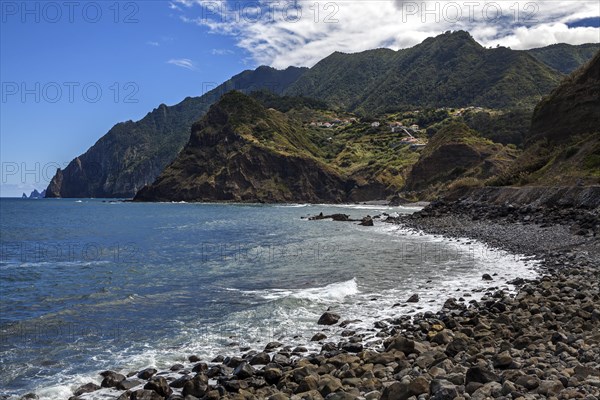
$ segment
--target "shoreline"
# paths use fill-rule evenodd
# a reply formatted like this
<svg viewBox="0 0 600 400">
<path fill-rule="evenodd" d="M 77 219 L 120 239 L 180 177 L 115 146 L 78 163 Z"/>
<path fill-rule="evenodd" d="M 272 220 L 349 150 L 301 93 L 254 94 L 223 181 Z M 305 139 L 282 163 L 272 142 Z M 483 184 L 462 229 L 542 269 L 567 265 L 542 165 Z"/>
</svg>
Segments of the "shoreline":
<svg viewBox="0 0 600 400">
<path fill-rule="evenodd" d="M 144 390 L 114 392 L 117 399 L 181 399 L 185 397 L 172 394 L 173 388 L 189 395 L 186 399 L 251 398 L 277 400 L 287 398 L 377 399 L 428 398 L 437 399 L 456 398 L 505 398 L 517 395 L 527 398 L 600 398 L 600 371 L 598 346 L 600 335 L 592 336 L 569 332 L 569 326 L 556 323 L 555 330 L 529 335 L 527 324 L 537 321 L 530 329 L 537 330 L 555 311 L 550 307 L 539 307 L 539 290 L 557 297 L 554 305 L 562 305 L 561 297 L 580 302 L 588 300 L 580 309 L 572 304 L 566 305 L 583 323 L 574 325 L 585 333 L 590 328 L 598 330 L 600 317 L 598 287 L 598 243 L 572 234 L 563 224 L 552 228 L 553 236 L 527 242 L 513 235 L 522 231 L 531 233 L 532 225 L 474 220 L 461 214 L 441 213 L 433 206 L 420 212 L 391 221 L 431 234 L 476 239 L 491 246 L 541 259 L 542 273 L 532 281 L 516 280 L 517 290 L 513 295 L 498 290 L 467 309 L 455 301 L 448 300 L 439 312 L 427 312 L 413 321 L 401 312 L 395 323 L 377 326 L 386 351 L 363 348 L 360 336 L 350 336 L 348 341 L 337 343 L 325 342 L 320 354 L 305 355 L 302 349 L 283 349 L 283 344 L 270 343 L 272 356 L 264 352 L 246 354 L 242 357 L 228 357 L 207 362 L 190 357 L 190 370 L 181 365 L 174 365 L 169 373 L 147 370 L 135 373 L 130 380 L 115 372 L 105 372 L 105 384 L 130 389 L 143 384 Z M 537 367 L 540 350 L 538 342 L 547 343 L 543 359 L 564 348 L 556 357 L 560 364 L 560 354 L 568 354 L 572 358 L 559 373 L 548 373 Z M 591 258 L 556 249 L 548 246 L 560 236 L 572 250 L 592 247 Z M 569 271 L 559 271 L 556 263 L 569 263 Z M 566 282 L 573 286 L 573 280 L 578 286 L 562 293 Z M 519 331 L 531 342 L 525 343 L 514 334 Z M 576 357 L 581 346 L 583 338 L 584 357 Z M 88 384 L 78 389 L 91 390 L 97 387 Z M 577 272 L 575 279 L 563 272 Z M 83 394 L 70 399 L 90 398 Z M 520 324 L 514 333 L 515 318 Z M 533 307 L 536 312 L 526 311 Z"/>
</svg>

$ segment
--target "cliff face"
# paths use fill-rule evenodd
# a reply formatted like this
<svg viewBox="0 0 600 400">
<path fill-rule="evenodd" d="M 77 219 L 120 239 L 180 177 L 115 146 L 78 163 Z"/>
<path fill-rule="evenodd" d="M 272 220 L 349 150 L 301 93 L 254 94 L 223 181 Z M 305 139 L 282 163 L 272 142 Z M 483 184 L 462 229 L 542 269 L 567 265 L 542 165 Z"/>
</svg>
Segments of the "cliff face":
<svg viewBox="0 0 600 400">
<path fill-rule="evenodd" d="M 591 61 L 567 78 L 548 96 L 541 101 L 534 111 L 530 130 L 526 138 L 526 148 L 507 173 L 502 175 L 493 183 L 497 185 L 540 185 L 553 186 L 592 185 L 600 183 L 600 51 Z"/>
<path fill-rule="evenodd" d="M 585 187 L 569 186 L 528 186 L 526 187 L 496 187 L 466 188 L 448 194 L 445 199 L 451 201 L 460 201 L 464 203 L 472 203 L 500 205 L 512 204 L 514 206 L 555 207 L 596 209 L 600 208 L 600 186 L 589 186 Z"/>
<path fill-rule="evenodd" d="M 546 139 L 552 142 L 565 142 L 575 135 L 589 133 L 600 130 L 600 52 L 598 52 L 588 64 L 574 73 L 566 79 L 548 96 L 539 103 L 534 112 L 528 141 L 532 142 L 542 139 Z"/>
<path fill-rule="evenodd" d="M 267 110 L 254 100 L 238 92 L 230 92 L 213 106 L 201 121 L 193 125 L 190 140 L 172 164 L 163 171 L 154 183 L 139 191 L 134 201 L 213 201 L 252 202 L 347 202 L 349 190 L 355 185 L 313 156 L 314 145 L 308 142 L 296 126 L 288 121 L 286 116 L 276 110 Z"/>
<path fill-rule="evenodd" d="M 176 156 L 189 138 L 189 131 L 192 124 L 205 114 L 209 107 L 225 92 L 234 89 L 249 91 L 264 88 L 275 90 L 282 90 L 297 79 L 306 69 L 291 67 L 283 71 L 267 67 L 260 67 L 255 70 L 242 72 L 201 97 L 187 98 L 175 106 L 161 105 L 137 122 L 130 121 L 117 124 L 85 153 L 76 158 L 63 170 L 58 170 L 47 188 L 47 197 L 133 197 L 140 188 L 154 181 L 159 174 Z"/>
<path fill-rule="evenodd" d="M 462 123 L 452 122 L 443 128 L 432 138 L 423 151 L 417 163 L 413 166 L 406 183 L 405 191 L 421 192 L 421 197 L 431 197 L 448 188 L 453 182 L 470 179 L 480 181 L 495 175 L 506 169 L 516 157 L 516 151 L 483 138 Z"/>
</svg>

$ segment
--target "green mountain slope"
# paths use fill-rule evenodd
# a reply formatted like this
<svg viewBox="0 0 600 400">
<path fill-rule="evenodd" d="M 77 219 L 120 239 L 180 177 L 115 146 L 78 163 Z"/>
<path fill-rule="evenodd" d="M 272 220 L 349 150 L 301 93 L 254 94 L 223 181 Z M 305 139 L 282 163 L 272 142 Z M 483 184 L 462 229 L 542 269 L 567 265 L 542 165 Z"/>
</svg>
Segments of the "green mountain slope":
<svg viewBox="0 0 600 400">
<path fill-rule="evenodd" d="M 579 45 L 570 45 L 562 43 L 539 48 L 533 49 L 525 51 L 540 61 L 545 64 L 565 74 L 569 74 L 590 60 L 600 49 L 600 44 L 596 43 L 592 43 Z"/>
<path fill-rule="evenodd" d="M 335 53 L 320 62 L 287 89 L 286 93 L 318 98 L 341 108 L 366 114 L 374 114 L 402 109 L 425 107 L 460 107 L 472 105 L 496 108 L 532 107 L 561 80 L 562 74 L 542 63 L 527 53 L 503 48 L 487 49 L 478 44 L 467 32 L 458 31 L 427 39 L 422 43 L 411 48 L 397 51 L 383 50 L 369 51 L 351 55 Z"/>
<path fill-rule="evenodd" d="M 47 197 L 132 197 L 141 187 L 152 182 L 168 163 L 172 161 L 189 138 L 189 130 L 193 122 L 198 120 L 221 95 L 233 89 L 252 91 L 265 88 L 272 90 L 283 90 L 298 78 L 307 69 L 291 67 L 285 70 L 278 70 L 268 67 L 260 67 L 255 70 L 242 72 L 221 85 L 200 97 L 188 97 L 179 104 L 172 106 L 161 105 L 137 122 L 130 121 L 117 124 L 85 153 L 76 158 L 63 170 L 58 170 L 47 188 Z"/>
<path fill-rule="evenodd" d="M 506 174 L 501 174 L 493 183 L 497 185 L 557 185 L 596 184 L 600 183 L 600 52 L 598 52 L 591 61 L 568 77 L 548 96 L 539 103 L 534 112 L 530 130 L 526 138 L 526 149 Z"/>
<path fill-rule="evenodd" d="M 349 191 L 355 184 L 318 159 L 319 150 L 300 127 L 281 112 L 263 107 L 259 102 L 241 93 L 233 91 L 223 96 L 219 102 L 213 105 L 203 119 L 193 125 L 190 140 L 175 160 L 164 170 L 153 184 L 140 190 L 133 200 L 140 201 L 223 201 L 246 202 L 341 202 L 347 200 Z"/>
<path fill-rule="evenodd" d="M 310 97 L 323 100 L 332 105 L 345 110 L 354 110 L 362 95 L 367 88 L 377 85 L 382 76 L 386 74 L 392 66 L 397 53 L 389 49 L 376 49 L 354 54 L 347 54 L 336 52 L 322 60 L 310 69 L 304 76 L 300 78 L 286 90 L 286 94 Z"/>
</svg>

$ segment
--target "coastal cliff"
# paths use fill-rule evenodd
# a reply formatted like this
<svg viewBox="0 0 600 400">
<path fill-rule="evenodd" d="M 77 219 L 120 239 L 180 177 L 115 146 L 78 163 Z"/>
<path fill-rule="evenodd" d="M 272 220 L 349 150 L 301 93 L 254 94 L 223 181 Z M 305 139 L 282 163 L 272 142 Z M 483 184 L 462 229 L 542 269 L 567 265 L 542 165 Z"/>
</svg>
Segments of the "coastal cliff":
<svg viewBox="0 0 600 400">
<path fill-rule="evenodd" d="M 72 160 L 65 169 L 58 169 L 47 189 L 47 197 L 105 197 L 132 197 L 144 186 L 151 183 L 176 156 L 188 140 L 191 125 L 205 114 L 209 107 L 225 93 L 231 90 L 251 91 L 266 88 L 281 91 L 298 78 L 307 69 L 292 67 L 282 70 L 262 66 L 256 69 L 242 72 L 210 91 L 198 97 L 188 97 L 178 104 L 171 106 L 162 104 L 140 120 L 118 123 L 83 154 Z"/>
<path fill-rule="evenodd" d="M 160 175 L 154 183 L 141 190 L 135 197 L 134 201 L 220 201 L 243 202 L 341 202 L 347 200 L 349 191 L 354 187 L 353 182 L 318 160 L 314 155 L 317 149 L 284 114 L 272 109 L 266 109 L 255 100 L 238 92 L 230 92 L 211 108 L 203 119 L 193 125 L 190 140 L 175 160 Z"/>
</svg>

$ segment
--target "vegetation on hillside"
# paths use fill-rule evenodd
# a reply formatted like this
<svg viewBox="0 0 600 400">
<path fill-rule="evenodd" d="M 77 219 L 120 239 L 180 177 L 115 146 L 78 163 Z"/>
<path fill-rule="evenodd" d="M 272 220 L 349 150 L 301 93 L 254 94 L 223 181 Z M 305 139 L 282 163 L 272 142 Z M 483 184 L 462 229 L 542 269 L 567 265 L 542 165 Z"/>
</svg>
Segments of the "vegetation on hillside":
<svg viewBox="0 0 600 400">
<path fill-rule="evenodd" d="M 577 69 L 590 60 L 600 49 L 600 43 L 591 43 L 579 45 L 572 45 L 560 43 L 540 48 L 532 49 L 525 51 L 540 61 L 549 66 L 565 74 L 569 74 Z"/>
</svg>

